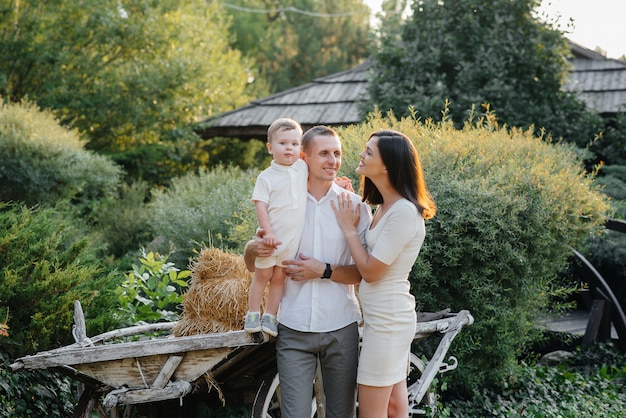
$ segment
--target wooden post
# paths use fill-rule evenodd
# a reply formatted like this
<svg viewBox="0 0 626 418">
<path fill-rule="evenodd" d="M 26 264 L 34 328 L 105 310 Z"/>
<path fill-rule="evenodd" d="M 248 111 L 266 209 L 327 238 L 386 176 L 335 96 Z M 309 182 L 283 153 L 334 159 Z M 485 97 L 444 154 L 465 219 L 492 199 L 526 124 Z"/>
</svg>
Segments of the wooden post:
<svg viewBox="0 0 626 418">
<path fill-rule="evenodd" d="M 84 315 L 80 301 L 76 300 L 74 302 L 74 320 L 73 335 L 75 339 L 76 343 L 82 345 L 84 341 L 87 337 L 86 332 L 86 326 L 84 318 Z M 76 390 L 77 388 L 77 397 L 79 400 L 85 389 L 84 384 L 78 380 Z"/>
<path fill-rule="evenodd" d="M 76 300 L 74 302 L 74 335 L 75 341 L 79 344 L 83 344 L 87 337 L 86 332 L 86 326 L 82 307 L 80 301 Z"/>
<path fill-rule="evenodd" d="M 610 338 L 611 326 L 611 317 L 610 312 L 611 304 L 607 300 L 599 299 L 595 299 L 590 310 L 589 318 L 584 336 L 583 338 L 582 345 L 586 346 L 598 340 L 602 340 Z"/>
<path fill-rule="evenodd" d="M 612 321 L 612 304 L 610 300 L 605 300 L 602 318 L 600 326 L 598 335 L 598 339 L 603 341 L 611 339 Z"/>
</svg>

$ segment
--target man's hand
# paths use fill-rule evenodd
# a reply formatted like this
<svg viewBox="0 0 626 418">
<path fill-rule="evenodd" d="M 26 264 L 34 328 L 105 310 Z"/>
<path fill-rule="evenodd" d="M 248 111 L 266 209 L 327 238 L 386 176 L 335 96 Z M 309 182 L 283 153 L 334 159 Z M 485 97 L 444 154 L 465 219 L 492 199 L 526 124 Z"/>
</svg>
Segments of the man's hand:
<svg viewBox="0 0 626 418">
<path fill-rule="evenodd" d="M 344 189 L 354 193 L 355 192 L 353 188 L 351 179 L 345 176 L 344 176 L 340 178 L 339 177 L 334 179 L 334 182 L 340 187 L 344 188 Z"/>
<path fill-rule="evenodd" d="M 308 257 L 300 254 L 298 260 L 283 260 L 286 275 L 295 281 L 300 281 L 321 278 L 325 270 L 327 264 L 312 257 Z M 360 283 L 361 276 L 355 264 L 345 265 L 346 266 L 337 265 L 333 265 L 332 282 L 351 285 Z"/>
<path fill-rule="evenodd" d="M 299 281 L 319 278 L 323 275 L 325 268 L 325 263 L 322 262 L 314 258 L 305 256 L 300 253 L 298 260 L 284 260 L 283 264 L 285 267 L 285 272 L 287 276 L 291 277 L 292 280 Z"/>
<path fill-rule="evenodd" d="M 255 261 L 256 257 L 270 257 L 282 242 L 277 240 L 274 246 L 268 246 L 263 243 L 263 237 L 265 234 L 265 230 L 259 228 L 254 238 L 247 243 L 244 250 L 244 259 L 247 269 L 252 272 L 255 270 Z"/>
</svg>

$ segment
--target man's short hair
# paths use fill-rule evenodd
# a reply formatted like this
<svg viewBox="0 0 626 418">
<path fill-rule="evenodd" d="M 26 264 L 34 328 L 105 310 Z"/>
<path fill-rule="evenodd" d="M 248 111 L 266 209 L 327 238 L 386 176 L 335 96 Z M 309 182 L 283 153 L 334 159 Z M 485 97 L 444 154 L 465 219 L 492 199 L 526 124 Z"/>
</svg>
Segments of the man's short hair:
<svg viewBox="0 0 626 418">
<path fill-rule="evenodd" d="M 318 125 L 312 127 L 305 132 L 302 139 L 302 148 L 305 152 L 311 140 L 311 139 L 317 136 L 327 136 L 338 137 L 338 133 L 333 129 L 327 126 L 323 125 Z"/>
</svg>

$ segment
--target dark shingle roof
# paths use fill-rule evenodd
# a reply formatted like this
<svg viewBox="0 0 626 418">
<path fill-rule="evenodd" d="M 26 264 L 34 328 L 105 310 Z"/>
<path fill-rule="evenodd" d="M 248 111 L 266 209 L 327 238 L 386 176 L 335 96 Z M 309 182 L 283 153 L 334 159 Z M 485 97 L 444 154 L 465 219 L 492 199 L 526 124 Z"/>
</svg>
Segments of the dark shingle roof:
<svg viewBox="0 0 626 418">
<path fill-rule="evenodd" d="M 360 123 L 362 119 L 359 114 L 358 103 L 367 96 L 368 71 L 371 65 L 367 61 L 351 69 L 316 79 L 309 83 L 251 102 L 245 106 L 204 121 L 196 131 L 203 139 L 217 136 L 228 137 L 265 139 L 268 126 L 276 119 L 282 117 L 289 117 L 299 121 L 305 130 L 312 126 L 320 124 L 334 126 Z M 568 91 L 577 92 L 589 107 L 598 111 L 602 114 L 613 114 L 626 110 L 622 107 L 626 102 L 626 61 L 608 59 L 600 54 L 570 41 L 573 56 L 570 60 L 572 67 L 564 88 Z"/>
<path fill-rule="evenodd" d="M 626 97 L 626 61 L 609 59 L 570 41 L 574 58 L 570 59 L 572 67 L 564 87 L 567 91 L 577 92 L 590 109 L 595 109 L 601 114 L 613 114 L 625 111 Z"/>
<path fill-rule="evenodd" d="M 309 83 L 270 96 L 260 100 L 253 101 L 245 106 L 207 120 L 196 131 L 204 138 L 209 138 L 214 136 L 237 137 L 244 139 L 252 138 L 265 139 L 268 126 L 275 120 L 281 117 L 289 117 L 299 121 L 305 130 L 312 126 L 320 124 L 333 126 L 344 125 L 361 122 L 357 104 L 367 93 L 367 72 L 370 66 L 368 61 L 351 69 L 316 79 Z"/>
</svg>

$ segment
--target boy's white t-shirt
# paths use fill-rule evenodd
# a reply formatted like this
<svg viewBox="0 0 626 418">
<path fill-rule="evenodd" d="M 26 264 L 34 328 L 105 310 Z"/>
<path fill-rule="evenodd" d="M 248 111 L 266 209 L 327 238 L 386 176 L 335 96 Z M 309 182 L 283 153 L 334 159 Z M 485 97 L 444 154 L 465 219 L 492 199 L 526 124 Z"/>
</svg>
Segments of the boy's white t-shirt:
<svg viewBox="0 0 626 418">
<path fill-rule="evenodd" d="M 271 226 L 276 237 L 282 244 L 270 259 L 275 261 L 266 260 L 266 258 L 257 258 L 256 266 L 260 268 L 269 267 L 278 264 L 284 259 L 292 259 L 296 256 L 304 224 L 306 208 L 308 171 L 308 167 L 305 161 L 300 159 L 290 166 L 281 165 L 273 161 L 270 166 L 257 177 L 251 200 L 266 203 Z"/>
</svg>

